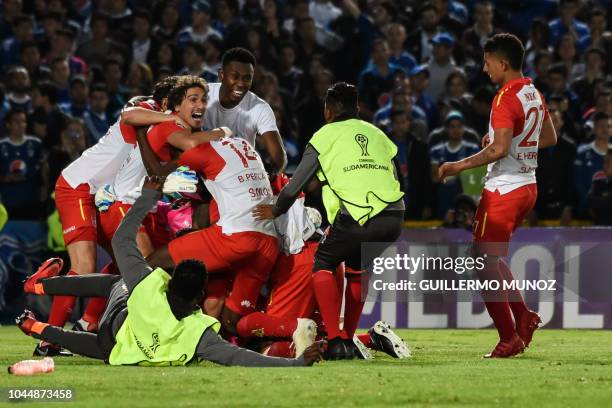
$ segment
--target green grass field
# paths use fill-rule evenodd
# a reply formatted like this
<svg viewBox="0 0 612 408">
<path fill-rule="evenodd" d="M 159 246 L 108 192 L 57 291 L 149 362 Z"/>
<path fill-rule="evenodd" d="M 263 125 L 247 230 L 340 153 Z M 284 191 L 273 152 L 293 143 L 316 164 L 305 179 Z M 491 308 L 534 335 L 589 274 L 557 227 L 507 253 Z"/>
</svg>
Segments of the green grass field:
<svg viewBox="0 0 612 408">
<path fill-rule="evenodd" d="M 480 356 L 495 344 L 496 334 L 493 330 L 398 330 L 410 345 L 414 356 L 406 360 L 394 360 L 380 353 L 371 361 L 359 360 L 321 363 L 312 368 L 280 369 L 255 369 L 219 367 L 211 363 L 196 367 L 143 368 L 139 367 L 111 367 L 97 361 L 79 357 L 55 358 L 55 373 L 30 377 L 15 377 L 7 374 L 4 367 L 13 362 L 29 357 L 35 343 L 13 327 L 1 327 L 0 332 L 0 361 L 3 371 L 0 375 L 0 387 L 36 387 L 71 388 L 75 390 L 75 401 L 66 403 L 54 403 L 50 406 L 143 407 L 209 406 L 247 407 L 280 406 L 338 407 L 351 406 L 414 406 L 585 407 L 610 407 L 612 403 L 612 331 L 544 330 L 538 332 L 530 350 L 519 357 L 505 360 L 484 360 Z M 0 399 L 6 401 L 6 389 Z"/>
</svg>

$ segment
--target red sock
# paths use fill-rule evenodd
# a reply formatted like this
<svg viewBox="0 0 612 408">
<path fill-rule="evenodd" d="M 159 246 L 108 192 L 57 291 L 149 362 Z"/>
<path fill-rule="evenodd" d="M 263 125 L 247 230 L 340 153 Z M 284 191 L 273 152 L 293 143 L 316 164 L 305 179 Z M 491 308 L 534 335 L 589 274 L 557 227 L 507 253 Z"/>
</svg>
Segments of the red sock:
<svg viewBox="0 0 612 408">
<path fill-rule="evenodd" d="M 289 358 L 295 358 L 295 350 L 291 348 L 291 342 L 287 341 L 283 341 L 281 342 L 275 342 L 271 344 L 269 348 L 265 354 L 269 356 Z"/>
<path fill-rule="evenodd" d="M 484 268 L 478 277 L 483 281 L 496 281 L 500 282 L 500 290 L 495 290 L 483 291 L 482 295 L 488 312 L 492 319 L 502 341 L 508 341 L 515 333 L 515 326 L 512 317 L 510 306 L 507 299 L 507 291 L 501 289 L 503 279 L 499 270 L 499 262 L 490 261 L 486 263 Z"/>
<path fill-rule="evenodd" d="M 313 274 L 313 284 L 316 298 L 321 316 L 326 328 L 329 340 L 340 336 L 339 321 L 339 311 L 341 303 L 338 294 L 336 279 L 333 273 L 327 270 L 320 270 Z"/>
<path fill-rule="evenodd" d="M 242 338 L 258 337 L 291 338 L 297 326 L 297 319 L 269 316 L 262 312 L 254 312 L 242 317 L 236 326 L 238 335 Z"/>
<path fill-rule="evenodd" d="M 48 324 L 62 328 L 63 328 L 71 313 L 74 307 L 76 301 L 76 297 L 72 296 L 54 296 L 53 299 L 48 321 Z M 69 276 L 77 275 L 77 273 L 71 270 L 66 274 Z"/>
<path fill-rule="evenodd" d="M 368 334 L 370 333 L 365 333 L 361 334 L 356 335 L 359 339 L 366 347 L 371 348 L 373 347 L 370 335 Z"/>
<path fill-rule="evenodd" d="M 529 310 L 519 290 L 517 288 L 508 290 L 508 295 L 509 303 L 512 313 L 514 316 L 515 320 L 519 319 L 523 314 Z M 499 264 L 499 269 L 503 279 L 509 282 L 513 280 L 513 276 L 511 271 L 506 262 L 502 259 L 500 259 Z"/>
<path fill-rule="evenodd" d="M 359 322 L 364 304 L 364 298 L 362 295 L 362 281 L 363 277 L 361 272 L 357 273 L 347 273 L 346 276 L 345 302 L 344 321 L 344 330 L 348 339 L 352 339 Z"/>
</svg>

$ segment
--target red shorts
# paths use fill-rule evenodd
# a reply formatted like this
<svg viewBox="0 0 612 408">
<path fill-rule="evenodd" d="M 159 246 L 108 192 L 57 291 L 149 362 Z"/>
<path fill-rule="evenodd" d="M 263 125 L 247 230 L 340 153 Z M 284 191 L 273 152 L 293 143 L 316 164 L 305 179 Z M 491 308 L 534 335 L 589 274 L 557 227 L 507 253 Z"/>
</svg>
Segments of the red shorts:
<svg viewBox="0 0 612 408">
<path fill-rule="evenodd" d="M 105 248 L 111 248 L 111 241 L 122 220 L 132 205 L 119 202 L 114 202 L 107 210 L 99 214 L 100 234 L 100 244 Z M 138 232 L 146 232 L 155 248 L 168 244 L 171 238 L 171 232 L 162 225 L 157 222 L 153 214 L 149 213 L 144 219 L 142 224 L 139 228 Z"/>
<path fill-rule="evenodd" d="M 311 318 L 316 306 L 316 302 L 312 280 L 314 256 L 318 246 L 318 242 L 308 242 L 299 254 L 291 255 L 280 254 L 270 277 L 270 284 L 271 290 L 266 311 L 266 315 L 291 318 Z"/>
<path fill-rule="evenodd" d="M 94 196 L 90 192 L 90 186 L 87 184 L 81 184 L 73 189 L 61 175 L 56 182 L 55 191 L 55 200 L 57 209 L 61 220 L 65 245 L 81 241 L 97 241 L 97 213 L 94 200 Z"/>
<path fill-rule="evenodd" d="M 533 183 L 518 188 L 502 195 L 498 190 L 491 192 L 484 188 L 479 205 L 475 215 L 472 231 L 475 248 L 479 254 L 485 253 L 496 256 L 506 256 L 508 251 L 508 244 L 514 231 L 522 222 L 535 204 L 537 196 L 537 185 Z"/>
<path fill-rule="evenodd" d="M 278 255 L 278 244 L 276 238 L 259 232 L 242 232 L 230 234 L 223 234 L 220 226 L 214 225 L 207 228 L 187 234 L 171 241 L 168 245 L 169 254 L 175 263 L 188 259 L 196 259 L 202 261 L 206 266 L 209 273 L 214 273 L 229 270 L 234 272 L 235 276 L 231 291 L 225 303 L 228 308 L 234 312 L 243 315 L 255 311 L 261 287 L 266 282 Z"/>
</svg>

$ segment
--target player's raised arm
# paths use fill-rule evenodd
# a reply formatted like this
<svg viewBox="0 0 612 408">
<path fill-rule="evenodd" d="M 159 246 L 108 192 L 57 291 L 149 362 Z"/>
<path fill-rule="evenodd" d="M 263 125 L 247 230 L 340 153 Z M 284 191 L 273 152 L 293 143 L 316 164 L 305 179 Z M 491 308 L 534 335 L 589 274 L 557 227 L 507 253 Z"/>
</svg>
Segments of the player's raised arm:
<svg viewBox="0 0 612 408">
<path fill-rule="evenodd" d="M 169 121 L 173 121 L 182 126 L 187 128 L 187 124 L 182 119 L 175 115 L 159 112 L 139 107 L 131 107 L 121 112 L 120 119 L 121 123 L 132 126 L 147 126 Z"/>
<path fill-rule="evenodd" d="M 155 154 L 148 141 L 146 136 L 147 132 L 146 128 L 143 127 L 138 129 L 137 134 L 138 147 L 140 151 L 143 164 L 149 176 L 153 176 L 154 175 L 162 177 L 166 176 L 176 169 L 178 165 L 176 161 L 169 162 L 165 165 L 162 165 Z"/>
<path fill-rule="evenodd" d="M 167 140 L 170 145 L 180 150 L 185 151 L 198 146 L 199 145 L 213 140 L 217 140 L 223 137 L 233 135 L 230 129 L 226 127 L 218 128 L 208 131 L 200 131 L 192 133 L 186 129 L 183 131 L 176 131 L 169 136 Z"/>
<path fill-rule="evenodd" d="M 130 292 L 138 283 L 152 271 L 137 247 L 136 240 L 136 233 L 144 218 L 161 197 L 161 188 L 163 185 L 163 178 L 155 176 L 146 179 L 142 189 L 142 194 L 126 214 L 116 232 L 112 240 L 112 245 L 118 268 L 127 287 Z"/>
</svg>

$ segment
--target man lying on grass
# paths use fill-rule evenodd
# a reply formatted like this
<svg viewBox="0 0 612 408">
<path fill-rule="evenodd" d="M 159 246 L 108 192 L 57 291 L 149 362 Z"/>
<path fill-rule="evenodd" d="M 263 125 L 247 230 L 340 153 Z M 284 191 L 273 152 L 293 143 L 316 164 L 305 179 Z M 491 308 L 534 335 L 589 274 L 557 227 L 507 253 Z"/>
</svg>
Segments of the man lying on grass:
<svg viewBox="0 0 612 408">
<path fill-rule="evenodd" d="M 95 274 L 79 276 L 56 276 L 61 269 L 61 261 L 54 259 L 45 262 L 32 278 L 28 279 L 24 288 L 28 293 L 93 297 L 108 296 L 107 307 L 101 319 L 99 334 L 69 331 L 37 321 L 33 313 L 27 310 L 15 320 L 23 332 L 34 337 L 63 347 L 77 354 L 104 360 L 113 365 L 184 365 L 202 360 L 206 360 L 225 365 L 234 365 L 258 367 L 280 367 L 312 365 L 322 359 L 324 341 L 317 342 L 307 348 L 299 358 L 291 359 L 265 356 L 236 346 L 221 339 L 217 333 L 221 325 L 216 319 L 203 314 L 198 305 L 205 296 L 207 273 L 205 266 L 199 261 L 187 260 L 176 265 L 171 275 L 161 268 L 151 269 L 137 248 L 135 239 L 138 228 L 146 215 L 161 197 L 162 179 L 155 177 L 146 180 L 141 195 L 126 215 L 112 240 L 112 244 L 121 276 Z"/>
</svg>

